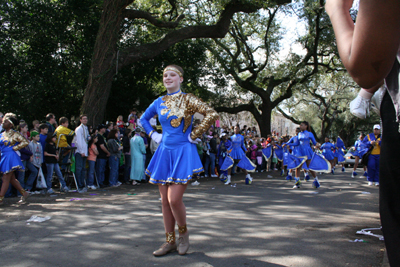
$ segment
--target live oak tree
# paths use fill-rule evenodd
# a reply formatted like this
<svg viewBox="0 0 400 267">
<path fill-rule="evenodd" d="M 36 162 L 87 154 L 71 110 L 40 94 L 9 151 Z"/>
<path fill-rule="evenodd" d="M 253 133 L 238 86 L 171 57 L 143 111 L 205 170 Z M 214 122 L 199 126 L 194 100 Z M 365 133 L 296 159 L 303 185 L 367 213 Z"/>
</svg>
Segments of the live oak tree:
<svg viewBox="0 0 400 267">
<path fill-rule="evenodd" d="M 265 136 L 271 132 L 271 112 L 283 101 L 290 98 L 296 90 L 300 90 L 302 84 L 308 83 L 314 75 L 322 71 L 333 70 L 340 67 L 333 41 L 333 32 L 323 8 L 324 1 L 305 1 L 304 6 L 296 10 L 307 25 L 307 33 L 298 40 L 306 51 L 304 55 L 290 53 L 285 60 L 276 57 L 280 50 L 279 41 L 282 35 L 279 29 L 279 23 L 285 23 L 285 21 L 277 22 L 276 16 L 279 11 L 279 7 L 273 7 L 245 16 L 239 14 L 235 15 L 232 25 L 226 38 L 220 40 L 214 39 L 215 45 L 210 44 L 208 47 L 216 61 L 235 82 L 231 89 L 236 90 L 236 99 L 228 98 L 228 101 L 222 99 L 216 102 L 218 112 L 236 113 L 242 111 L 250 111 L 258 123 L 262 136 Z"/>
<path fill-rule="evenodd" d="M 110 0 L 104 0 L 102 6 L 102 14 L 94 48 L 89 75 L 81 108 L 81 112 L 87 114 L 90 122 L 94 124 L 100 123 L 103 119 L 113 80 L 118 70 L 140 61 L 152 59 L 173 45 L 184 40 L 195 38 L 223 38 L 228 31 L 233 15 L 239 12 L 251 13 L 265 7 L 288 3 L 290 0 L 263 1 L 237 0 L 225 0 L 208 2 L 190 1 L 166 1 Z M 133 41 L 130 46 L 120 46 L 127 38 L 134 37 L 137 32 L 144 32 L 148 30 L 159 33 L 146 36 L 149 38 Z M 206 11 L 213 16 L 202 16 Z M 132 31 L 125 31 L 128 27 Z"/>
<path fill-rule="evenodd" d="M 305 86 L 301 90 L 302 94 L 296 92 L 291 99 L 282 103 L 277 109 L 283 116 L 297 124 L 305 120 L 309 122 L 311 127 L 311 131 L 319 142 L 324 142 L 324 138 L 328 137 L 335 140 L 339 135 L 346 144 L 349 145 L 353 144 L 359 132 L 368 130 L 374 122 L 379 121 L 379 119 L 375 113 L 371 113 L 371 116 L 366 119 L 359 119 L 351 114 L 349 108 L 349 103 L 356 97 L 359 88 L 349 75 L 345 72 L 333 72 L 331 73 L 325 73 L 317 75 Z"/>
</svg>

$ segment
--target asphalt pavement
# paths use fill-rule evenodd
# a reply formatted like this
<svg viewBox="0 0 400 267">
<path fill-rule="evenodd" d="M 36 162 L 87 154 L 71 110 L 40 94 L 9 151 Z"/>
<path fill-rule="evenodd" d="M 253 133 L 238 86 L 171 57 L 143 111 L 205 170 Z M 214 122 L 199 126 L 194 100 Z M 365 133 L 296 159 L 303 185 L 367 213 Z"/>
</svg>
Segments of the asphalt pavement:
<svg viewBox="0 0 400 267">
<path fill-rule="evenodd" d="M 351 179 L 351 171 L 348 167 L 345 173 L 319 175 L 321 188 L 313 189 L 310 182 L 303 182 L 301 189 L 292 189 L 293 182 L 289 182 L 276 171 L 265 173 L 253 173 L 253 184 L 245 186 L 243 173 L 233 176 L 233 185 L 225 185 L 216 178 L 199 178 L 200 186 L 189 186 L 184 196 L 191 246 L 187 255 L 181 256 L 175 253 L 156 258 L 152 254 L 165 240 L 159 196 L 157 186 L 146 184 L 138 186 L 124 185 L 120 187 L 89 191 L 83 194 L 73 193 L 57 193 L 51 196 L 33 195 L 27 203 L 19 203 L 17 198 L 6 199 L 4 205 L 0 207 L 0 266 L 214 266 L 306 266 L 310 267 L 333 266 L 382 266 L 384 255 L 384 242 L 373 236 L 356 235 L 357 231 L 366 228 L 380 228 L 378 209 L 378 187 L 367 185 L 366 179 L 360 178 Z M 33 215 L 52 218 L 43 222 L 27 222 Z M 379 229 L 375 234 L 382 234 Z"/>
</svg>

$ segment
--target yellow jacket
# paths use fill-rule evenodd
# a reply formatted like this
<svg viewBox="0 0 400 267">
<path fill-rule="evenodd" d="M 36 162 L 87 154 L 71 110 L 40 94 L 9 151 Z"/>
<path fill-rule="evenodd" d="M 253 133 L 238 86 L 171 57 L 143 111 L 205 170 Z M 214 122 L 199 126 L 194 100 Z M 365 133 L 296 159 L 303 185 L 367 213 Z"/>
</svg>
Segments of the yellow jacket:
<svg viewBox="0 0 400 267">
<path fill-rule="evenodd" d="M 57 141 L 56 146 L 58 142 L 58 147 L 67 147 L 70 145 L 68 145 L 66 136 L 72 136 L 75 134 L 74 131 L 73 131 L 68 128 L 61 125 L 56 128 L 55 132 L 57 136 Z"/>
</svg>

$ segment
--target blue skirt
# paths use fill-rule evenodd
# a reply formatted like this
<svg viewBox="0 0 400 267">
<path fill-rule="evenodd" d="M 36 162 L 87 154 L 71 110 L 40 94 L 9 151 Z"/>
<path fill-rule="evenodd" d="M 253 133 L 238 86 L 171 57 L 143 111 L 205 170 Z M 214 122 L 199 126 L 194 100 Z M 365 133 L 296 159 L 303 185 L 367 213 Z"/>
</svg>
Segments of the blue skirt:
<svg viewBox="0 0 400 267">
<path fill-rule="evenodd" d="M 162 143 L 160 144 L 152 158 L 145 173 L 150 177 L 149 182 L 153 184 L 159 184 L 163 185 L 174 184 L 187 184 L 189 180 L 191 180 L 194 174 L 200 173 L 204 170 L 197 151 L 196 145 L 188 142 L 173 149 L 166 148 Z"/>
<path fill-rule="evenodd" d="M 245 155 L 239 162 L 237 166 L 242 169 L 244 169 L 248 171 L 249 172 L 254 172 L 257 166 L 247 157 Z"/>
<path fill-rule="evenodd" d="M 326 159 L 330 161 L 330 160 L 334 160 L 334 155 L 332 151 L 331 150 L 328 152 L 323 152 L 322 154 Z"/>
<path fill-rule="evenodd" d="M 242 148 L 242 147 L 235 147 L 231 149 L 233 150 L 228 154 L 234 159 L 243 159 L 241 158 L 245 156 L 245 154 Z"/>
<path fill-rule="evenodd" d="M 302 158 L 296 157 L 296 156 L 289 153 L 284 153 L 283 164 L 285 166 L 287 166 L 287 169 L 296 169 L 303 165 L 307 159 L 306 157 L 300 157 Z"/>
<path fill-rule="evenodd" d="M 0 168 L 0 173 L 5 173 L 3 174 L 9 173 L 13 171 L 20 170 L 24 170 L 24 169 L 20 156 L 13 150 L 6 150 L 8 151 L 3 151 L 1 155 Z"/>
<path fill-rule="evenodd" d="M 272 146 L 269 146 L 263 149 L 262 150 L 263 155 L 266 161 L 270 159 L 272 155 Z"/>
<path fill-rule="evenodd" d="M 322 155 L 315 153 L 314 153 L 310 162 L 308 169 L 317 172 L 323 172 L 330 173 L 331 171 L 331 165 L 329 161 L 325 159 Z"/>
<path fill-rule="evenodd" d="M 311 147 L 309 146 L 298 146 L 298 148 L 297 152 L 299 157 L 303 157 L 306 156 L 308 161 L 309 160 L 312 158 L 314 152 L 313 151 Z"/>
<path fill-rule="evenodd" d="M 232 157 L 228 156 L 226 156 L 220 168 L 221 171 L 226 171 L 234 165 L 234 161 Z"/>
<path fill-rule="evenodd" d="M 351 153 L 353 156 L 357 156 L 361 159 L 364 154 L 369 150 L 367 149 L 363 149 L 363 150 L 351 152 Z"/>
</svg>

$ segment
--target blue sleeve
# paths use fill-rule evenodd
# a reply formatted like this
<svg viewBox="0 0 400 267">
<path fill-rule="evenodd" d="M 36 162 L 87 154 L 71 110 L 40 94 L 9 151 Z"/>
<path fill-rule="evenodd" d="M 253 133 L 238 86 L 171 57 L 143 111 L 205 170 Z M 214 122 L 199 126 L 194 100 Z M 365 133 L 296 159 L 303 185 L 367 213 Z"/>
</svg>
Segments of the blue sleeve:
<svg viewBox="0 0 400 267">
<path fill-rule="evenodd" d="M 229 140 L 228 139 L 226 144 L 225 144 L 227 151 L 231 149 L 232 147 L 232 142 Z"/>
<path fill-rule="evenodd" d="M 311 142 L 312 140 L 313 145 L 317 145 L 315 144 L 317 143 L 314 136 L 311 132 L 308 133 L 311 135 L 309 135 Z"/>
<path fill-rule="evenodd" d="M 247 149 L 244 144 L 244 138 L 241 139 L 242 146 L 241 146 L 244 151 L 247 151 Z"/>
<path fill-rule="evenodd" d="M 322 144 L 320 148 L 322 149 L 325 148 L 326 145 L 324 144 L 326 143 Z"/>
<path fill-rule="evenodd" d="M 295 136 L 291 137 L 290 140 L 285 144 L 287 145 L 295 142 L 294 141 Z"/>
<path fill-rule="evenodd" d="M 154 130 L 150 124 L 149 120 L 157 114 L 157 109 L 158 99 L 156 99 L 146 110 L 145 112 L 140 119 L 140 121 L 146 132 L 148 134 L 152 131 Z"/>
<path fill-rule="evenodd" d="M 299 138 L 298 140 L 297 136 L 295 136 L 291 138 L 292 142 L 291 145 L 293 146 L 297 146 L 301 143 L 299 143 Z"/>
<path fill-rule="evenodd" d="M 363 140 L 362 142 L 367 146 L 368 149 L 371 145 L 369 140 L 368 139 L 368 134 Z"/>
</svg>

